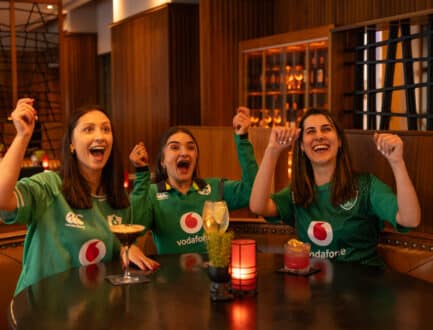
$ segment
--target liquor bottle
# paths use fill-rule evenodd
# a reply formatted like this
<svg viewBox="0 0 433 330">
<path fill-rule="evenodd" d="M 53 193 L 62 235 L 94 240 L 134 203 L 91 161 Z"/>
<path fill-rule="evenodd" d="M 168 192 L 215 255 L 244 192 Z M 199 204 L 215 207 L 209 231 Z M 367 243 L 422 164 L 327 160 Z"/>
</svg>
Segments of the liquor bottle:
<svg viewBox="0 0 433 330">
<path fill-rule="evenodd" d="M 322 88 L 325 87 L 325 58 L 323 54 L 321 54 L 319 58 L 318 69 L 317 67 L 316 76 L 316 84 L 318 88 Z"/>
<path fill-rule="evenodd" d="M 311 89 L 312 88 L 315 88 L 316 84 L 316 75 L 317 67 L 316 52 L 313 52 L 313 54 L 311 58 L 310 77 L 309 75 L 310 81 L 309 81 Z"/>
</svg>

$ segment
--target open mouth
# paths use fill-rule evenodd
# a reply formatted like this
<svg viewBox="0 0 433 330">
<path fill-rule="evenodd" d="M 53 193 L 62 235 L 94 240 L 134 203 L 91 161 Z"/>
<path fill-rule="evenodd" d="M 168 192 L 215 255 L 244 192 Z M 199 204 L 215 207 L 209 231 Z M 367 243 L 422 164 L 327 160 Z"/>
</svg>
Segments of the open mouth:
<svg viewBox="0 0 433 330">
<path fill-rule="evenodd" d="M 325 144 L 319 144 L 314 146 L 312 147 L 314 148 L 312 148 L 314 152 L 321 152 L 329 150 L 329 145 Z"/>
<path fill-rule="evenodd" d="M 186 160 L 182 159 L 184 160 L 179 160 L 177 163 L 177 168 L 181 170 L 185 170 L 185 171 L 189 169 L 191 164 L 192 163 L 188 160 Z"/>
<path fill-rule="evenodd" d="M 91 147 L 89 150 L 92 155 L 93 156 L 98 158 L 102 158 L 105 152 L 105 147 L 101 146 L 93 146 L 95 147 Z"/>
</svg>

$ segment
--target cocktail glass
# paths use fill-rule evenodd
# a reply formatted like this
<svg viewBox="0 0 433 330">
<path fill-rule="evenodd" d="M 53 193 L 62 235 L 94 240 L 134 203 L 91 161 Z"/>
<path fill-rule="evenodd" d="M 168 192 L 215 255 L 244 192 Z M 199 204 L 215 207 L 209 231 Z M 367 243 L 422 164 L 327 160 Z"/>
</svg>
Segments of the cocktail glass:
<svg viewBox="0 0 433 330">
<path fill-rule="evenodd" d="M 229 213 L 227 205 L 223 199 L 218 201 L 205 201 L 203 209 L 203 214 L 202 216 L 203 220 L 203 224 L 205 232 L 209 233 L 214 232 L 224 233 L 227 229 L 229 225 Z"/>
<path fill-rule="evenodd" d="M 123 224 L 111 224 L 110 228 L 112 232 L 120 241 L 125 250 L 125 260 L 126 264 L 125 269 L 123 274 L 119 275 L 115 275 L 107 276 L 108 280 L 114 285 L 118 285 L 138 283 L 148 282 L 150 280 L 144 275 L 140 274 L 136 274 L 132 275 L 129 269 L 129 250 L 131 245 L 142 232 L 144 231 L 145 227 L 141 225 L 135 224 Z"/>
</svg>

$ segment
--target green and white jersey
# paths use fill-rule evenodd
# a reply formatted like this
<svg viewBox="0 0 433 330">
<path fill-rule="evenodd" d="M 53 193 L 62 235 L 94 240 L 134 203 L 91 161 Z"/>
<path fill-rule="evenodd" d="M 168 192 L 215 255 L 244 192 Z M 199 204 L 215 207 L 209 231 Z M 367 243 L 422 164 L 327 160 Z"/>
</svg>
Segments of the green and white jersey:
<svg viewBox="0 0 433 330">
<path fill-rule="evenodd" d="M 335 259 L 340 261 L 357 262 L 374 265 L 383 264 L 375 249 L 379 241 L 379 235 L 384 226 L 385 222 L 389 222 L 396 230 L 402 231 L 409 230 L 396 224 L 396 216 L 398 209 L 396 196 L 390 188 L 371 173 L 358 176 L 358 189 L 356 198 L 336 207 L 332 207 L 330 184 L 326 184 L 316 188 L 314 203 L 307 208 L 293 204 L 290 186 L 271 196 L 275 203 L 282 221 L 294 227 L 300 241 L 311 243 L 311 257 Z M 266 220 L 273 222 L 275 218 Z"/>
<path fill-rule="evenodd" d="M 24 178 L 17 182 L 15 189 L 18 205 L 17 210 L 13 212 L 1 212 L 0 216 L 5 223 L 21 223 L 27 225 L 27 233 L 24 245 L 23 266 L 16 289 L 15 295 L 28 286 L 47 276 L 64 271 L 72 267 L 93 264 L 100 262 L 106 262 L 118 257 L 120 244 L 109 229 L 109 221 L 121 222 L 129 216 L 129 209 L 114 209 L 109 205 L 104 196 L 93 196 L 93 207 L 89 209 L 72 209 L 61 192 L 61 179 L 56 172 L 47 171 L 28 178 Z"/>
<path fill-rule="evenodd" d="M 252 187 L 258 167 L 254 156 L 253 147 L 245 136 L 235 136 L 235 140 L 242 172 L 242 181 L 223 180 L 218 178 L 200 179 L 195 179 L 188 192 L 184 195 L 164 181 L 157 184 L 150 184 L 150 171 L 137 172 L 131 199 L 134 211 L 134 217 L 141 220 L 141 224 L 145 225 L 147 229 L 152 230 L 153 237 L 159 254 L 188 253 L 206 253 L 203 227 L 202 212 L 205 200 L 219 200 L 222 195 L 230 211 L 248 206 Z"/>
</svg>

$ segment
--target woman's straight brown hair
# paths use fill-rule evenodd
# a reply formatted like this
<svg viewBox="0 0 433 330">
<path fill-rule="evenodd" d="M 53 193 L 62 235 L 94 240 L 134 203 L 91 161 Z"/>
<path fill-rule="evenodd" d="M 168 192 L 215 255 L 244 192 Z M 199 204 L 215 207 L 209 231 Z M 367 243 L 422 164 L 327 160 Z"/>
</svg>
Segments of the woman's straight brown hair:
<svg viewBox="0 0 433 330">
<path fill-rule="evenodd" d="M 347 140 L 343 131 L 333 116 L 328 110 L 320 109 L 309 109 L 302 117 L 299 124 L 300 132 L 299 138 L 295 141 L 293 156 L 293 166 L 291 187 L 293 194 L 294 203 L 307 207 L 313 203 L 315 194 L 315 184 L 314 175 L 311 162 L 301 149 L 301 143 L 304 131 L 304 123 L 307 118 L 313 115 L 323 115 L 331 124 L 336 129 L 337 135 L 341 143 L 337 155 L 336 167 L 331 182 L 331 201 L 334 207 L 356 197 L 357 190 L 356 177 L 352 167 L 352 163 L 350 155 L 348 151 L 348 145 Z"/>
</svg>

